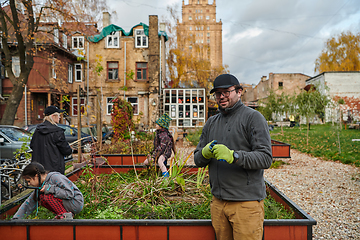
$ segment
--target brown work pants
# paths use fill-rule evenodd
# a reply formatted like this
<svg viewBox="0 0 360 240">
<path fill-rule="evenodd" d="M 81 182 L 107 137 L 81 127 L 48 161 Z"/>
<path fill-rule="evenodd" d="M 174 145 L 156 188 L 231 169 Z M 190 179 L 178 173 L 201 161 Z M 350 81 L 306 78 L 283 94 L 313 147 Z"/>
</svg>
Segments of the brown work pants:
<svg viewBox="0 0 360 240">
<path fill-rule="evenodd" d="M 230 201 L 220 200 L 215 197 L 213 197 L 211 204 L 211 216 L 212 224 L 214 228 L 217 240 L 261 240 L 263 235 L 264 209 L 264 204 L 263 200 L 259 202 L 260 201 L 256 201 L 236 202 Z"/>
</svg>

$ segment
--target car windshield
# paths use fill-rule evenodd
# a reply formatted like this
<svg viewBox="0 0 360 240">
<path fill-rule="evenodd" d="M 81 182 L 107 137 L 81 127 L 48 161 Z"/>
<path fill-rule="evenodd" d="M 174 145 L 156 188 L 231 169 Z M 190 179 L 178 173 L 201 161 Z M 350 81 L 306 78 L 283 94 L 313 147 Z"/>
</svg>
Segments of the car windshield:
<svg viewBox="0 0 360 240">
<path fill-rule="evenodd" d="M 31 135 L 27 132 L 24 130 L 16 128 L 8 127 L 10 128 L 0 128 L 0 131 L 13 141 L 25 141 L 30 139 L 31 137 Z"/>
</svg>

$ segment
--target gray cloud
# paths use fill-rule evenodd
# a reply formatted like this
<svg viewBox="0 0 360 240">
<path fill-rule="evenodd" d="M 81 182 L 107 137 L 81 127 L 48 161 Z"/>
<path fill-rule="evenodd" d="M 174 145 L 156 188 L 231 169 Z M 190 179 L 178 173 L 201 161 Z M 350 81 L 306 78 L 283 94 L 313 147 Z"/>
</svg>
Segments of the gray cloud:
<svg viewBox="0 0 360 240">
<path fill-rule="evenodd" d="M 238 77 L 242 83 L 257 84 L 262 76 L 268 76 L 269 72 L 280 73 L 303 73 L 314 77 L 314 63 L 323 48 L 326 40 L 336 34 L 349 30 L 355 33 L 359 32 L 360 12 L 360 1 L 355 0 L 235 0 L 217 0 L 217 21 L 221 20 L 223 24 L 223 63 L 229 65 L 230 72 Z M 117 12 L 117 19 L 112 18 L 112 22 L 128 31 L 133 26 L 141 22 L 148 24 L 148 15 L 158 15 L 161 20 L 168 15 L 166 6 L 177 4 L 179 13 L 181 13 L 182 0 L 155 0 L 149 1 L 141 0 L 129 1 L 109 0 L 109 7 Z"/>
</svg>

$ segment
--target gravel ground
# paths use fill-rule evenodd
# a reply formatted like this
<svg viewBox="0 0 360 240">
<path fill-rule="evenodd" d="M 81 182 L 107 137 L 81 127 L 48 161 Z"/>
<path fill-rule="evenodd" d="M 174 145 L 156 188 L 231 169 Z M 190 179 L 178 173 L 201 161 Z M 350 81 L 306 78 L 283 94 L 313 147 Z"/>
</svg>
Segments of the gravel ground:
<svg viewBox="0 0 360 240">
<path fill-rule="evenodd" d="M 280 159 L 289 164 L 277 169 L 269 169 L 265 170 L 265 178 L 277 187 L 282 192 L 317 221 L 317 225 L 313 226 L 313 240 L 324 239 L 360 239 L 360 173 L 359 168 L 332 161 L 325 161 L 299 152 L 295 150 L 291 150 L 291 159 Z"/>
<path fill-rule="evenodd" d="M 355 167 L 337 162 L 329 161 L 325 161 L 308 155 L 295 150 L 291 150 L 291 158 L 281 159 L 273 159 L 285 161 L 289 165 L 283 165 L 277 169 L 269 169 L 265 170 L 265 178 L 268 180 L 302 209 L 317 221 L 317 225 L 313 226 L 313 240 L 331 240 L 360 239 L 360 169 Z M 179 147 L 179 151 L 188 154 L 195 149 L 189 146 Z M 193 164 L 193 154 L 188 161 L 189 166 Z"/>
</svg>

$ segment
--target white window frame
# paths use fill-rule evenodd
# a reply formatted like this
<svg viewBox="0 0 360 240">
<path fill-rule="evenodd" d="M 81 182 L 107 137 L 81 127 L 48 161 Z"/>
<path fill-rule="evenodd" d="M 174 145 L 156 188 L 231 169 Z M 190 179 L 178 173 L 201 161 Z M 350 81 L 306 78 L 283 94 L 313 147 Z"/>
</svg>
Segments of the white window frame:
<svg viewBox="0 0 360 240">
<path fill-rule="evenodd" d="M 74 65 L 70 64 L 68 66 L 68 81 L 69 83 L 73 83 L 73 75 L 74 77 L 73 70 L 73 66 Z"/>
<path fill-rule="evenodd" d="M 163 92 L 164 100 L 163 98 L 164 113 L 168 113 L 172 120 L 170 124 L 172 126 L 176 125 L 178 127 L 195 127 L 192 122 L 196 122 L 196 126 L 204 125 L 206 117 L 206 93 L 205 95 L 206 89 L 204 88 L 174 88 L 170 89 L 164 89 Z M 180 124 L 182 121 L 182 125 Z"/>
<path fill-rule="evenodd" d="M 135 115 L 139 115 L 139 98 L 137 97 L 127 97 L 127 101 L 132 105 L 133 109 L 133 114 Z M 135 99 L 136 99 L 136 102 L 134 103 L 130 102 L 129 100 L 130 98 Z M 136 108 L 133 107 L 136 106 Z"/>
<path fill-rule="evenodd" d="M 75 71 L 75 82 L 82 82 L 83 75 L 82 70 L 82 64 L 76 63 L 75 65 L 74 63 Z M 80 79 L 76 78 L 78 77 L 78 74 L 76 73 L 80 72 Z M 76 68 L 79 66 L 80 66 L 80 68 Z"/>
<path fill-rule="evenodd" d="M 120 36 L 119 31 L 114 31 L 112 32 L 107 36 L 105 44 L 106 44 L 105 48 L 120 48 Z"/>
<path fill-rule="evenodd" d="M 84 36 L 73 36 L 72 39 L 72 49 L 84 49 Z M 75 43 L 75 38 L 77 41 L 77 46 L 75 46 L 74 41 Z M 78 46 L 81 44 L 79 44 L 81 41 L 82 45 L 83 46 Z"/>
<path fill-rule="evenodd" d="M 147 48 L 148 46 L 148 36 L 146 36 L 143 29 L 136 29 L 134 30 L 135 32 L 135 47 L 138 48 Z M 138 38 L 140 38 L 140 44 L 138 44 Z M 144 45 L 144 41 L 145 39 L 145 43 Z"/>
<path fill-rule="evenodd" d="M 72 109 L 71 113 L 72 111 L 72 116 L 76 116 L 78 115 L 74 113 L 74 100 L 77 100 L 77 97 L 73 97 L 71 101 L 72 105 L 70 106 L 72 106 L 71 111 Z M 86 108 L 85 107 L 85 101 L 86 102 L 84 97 L 80 97 L 80 101 L 83 101 L 81 100 L 85 100 L 82 102 L 84 102 L 82 105 L 81 102 L 80 103 L 80 113 L 82 108 Z M 79 112 L 79 109 L 76 110 Z M 84 113 L 85 111 L 85 109 L 84 109 Z M 77 107 L 77 102 L 76 105 Z"/>
<path fill-rule="evenodd" d="M 107 115 L 111 115 L 113 106 L 113 102 L 112 102 L 115 97 L 107 97 L 106 100 L 106 113 Z"/>
<path fill-rule="evenodd" d="M 20 57 L 18 56 L 12 56 L 12 70 L 15 77 L 19 77 L 21 72 L 20 63 Z"/>
</svg>

